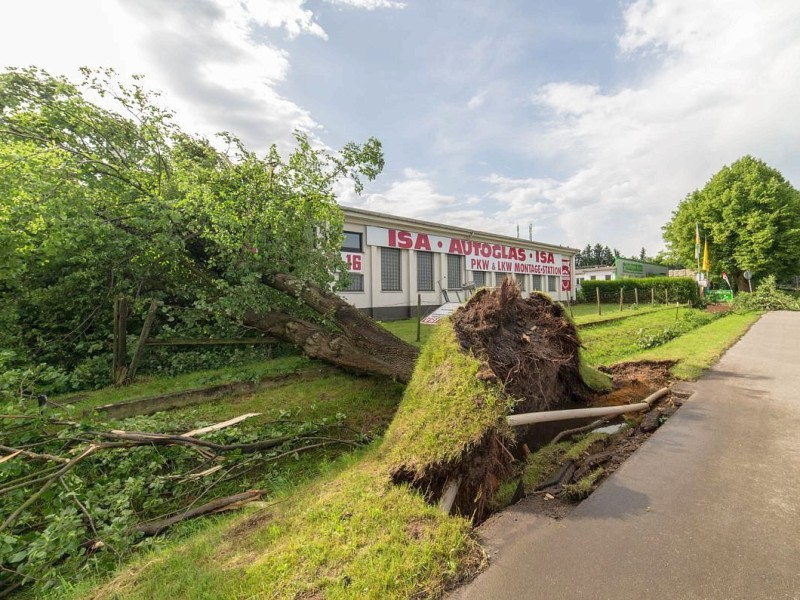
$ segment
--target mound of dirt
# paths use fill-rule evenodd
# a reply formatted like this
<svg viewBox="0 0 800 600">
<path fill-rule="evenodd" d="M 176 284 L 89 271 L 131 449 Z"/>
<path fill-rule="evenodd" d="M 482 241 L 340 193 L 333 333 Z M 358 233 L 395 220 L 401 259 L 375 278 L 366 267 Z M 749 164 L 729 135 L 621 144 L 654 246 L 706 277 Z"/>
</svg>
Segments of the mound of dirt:
<svg viewBox="0 0 800 600">
<path fill-rule="evenodd" d="M 534 293 L 524 300 L 515 281 L 507 277 L 497 291 L 481 290 L 452 316 L 453 326 L 462 348 L 473 353 L 483 364 L 478 376 L 488 381 L 496 381 L 503 385 L 506 393 L 521 400 L 514 411 L 519 413 L 539 411 L 564 406 L 570 401 L 585 402 L 590 391 L 581 378 L 579 366 L 579 349 L 581 344 L 575 326 L 566 316 L 562 307 L 543 295 Z"/>
</svg>

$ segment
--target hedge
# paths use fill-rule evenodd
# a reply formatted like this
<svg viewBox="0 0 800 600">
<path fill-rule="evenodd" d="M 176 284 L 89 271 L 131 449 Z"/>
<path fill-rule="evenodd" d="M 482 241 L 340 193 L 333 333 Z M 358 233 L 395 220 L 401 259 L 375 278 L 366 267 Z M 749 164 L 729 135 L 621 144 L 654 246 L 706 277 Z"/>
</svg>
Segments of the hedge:
<svg viewBox="0 0 800 600">
<path fill-rule="evenodd" d="M 600 289 L 600 298 L 602 303 L 612 303 L 619 302 L 621 288 L 623 292 L 623 301 L 627 304 L 632 303 L 635 296 L 634 290 L 638 290 L 638 299 L 640 304 L 649 304 L 652 296 L 656 303 L 675 302 L 685 303 L 690 301 L 694 306 L 701 303 L 697 284 L 693 278 L 679 277 L 648 277 L 644 278 L 630 278 L 618 280 L 584 280 L 580 285 L 587 302 L 594 302 L 596 298 L 596 290 Z"/>
</svg>

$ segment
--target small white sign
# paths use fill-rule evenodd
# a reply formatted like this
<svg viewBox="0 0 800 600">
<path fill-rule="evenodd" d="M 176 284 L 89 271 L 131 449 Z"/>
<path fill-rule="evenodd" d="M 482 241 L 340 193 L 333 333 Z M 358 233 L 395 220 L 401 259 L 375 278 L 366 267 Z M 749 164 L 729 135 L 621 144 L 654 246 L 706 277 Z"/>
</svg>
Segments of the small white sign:
<svg viewBox="0 0 800 600">
<path fill-rule="evenodd" d="M 456 302 L 449 302 L 442 305 L 430 314 L 422 319 L 420 323 L 432 325 L 436 324 L 443 318 L 452 314 L 461 304 Z"/>
</svg>

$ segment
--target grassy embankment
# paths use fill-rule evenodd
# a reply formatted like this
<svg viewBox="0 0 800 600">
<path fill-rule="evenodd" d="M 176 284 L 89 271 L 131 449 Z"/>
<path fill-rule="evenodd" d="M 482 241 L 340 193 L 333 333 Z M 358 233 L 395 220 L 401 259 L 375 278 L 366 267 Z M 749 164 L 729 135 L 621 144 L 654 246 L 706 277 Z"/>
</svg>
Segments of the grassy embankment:
<svg viewBox="0 0 800 600">
<path fill-rule="evenodd" d="M 74 590 L 74 597 L 121 598 L 183 597 L 204 598 L 265 596 L 280 597 L 321 594 L 329 598 L 373 597 L 377 598 L 408 597 L 414 594 L 436 595 L 484 560 L 466 520 L 442 515 L 405 486 L 392 485 L 388 476 L 394 463 L 445 458 L 434 454 L 469 444 L 469 434 L 501 419 L 504 408 L 494 401 L 481 412 L 473 405 L 449 405 L 445 414 L 435 414 L 426 398 L 432 393 L 445 398 L 471 399 L 480 394 L 470 373 L 476 366 L 460 354 L 453 339 L 442 338 L 427 347 L 421 363 L 454 356 L 462 362 L 426 378 L 424 394 L 409 391 L 384 442 L 345 456 L 318 469 L 323 474 L 305 486 L 280 489 L 270 498 L 269 507 L 259 512 L 223 518 L 184 541 L 173 542 L 133 563 L 107 584 L 89 593 L 86 587 Z M 639 312 L 635 318 L 582 329 L 589 360 L 595 365 L 630 359 L 677 359 L 676 375 L 692 378 L 710 364 L 756 320 L 758 315 L 731 315 L 694 330 L 658 348 L 640 352 L 635 342 L 642 330 L 662 328 L 675 320 L 674 311 L 660 311 L 648 316 Z M 351 387 L 361 380 L 341 375 L 338 381 L 326 378 L 315 394 L 335 394 L 334 386 Z M 417 333 L 414 320 L 386 325 L 397 333 Z M 255 403 L 235 406 L 234 414 L 259 409 Z M 427 327 L 428 335 L 435 335 L 439 328 Z M 459 385 L 457 374 L 468 375 Z M 400 397 L 396 389 L 386 396 Z"/>
</svg>

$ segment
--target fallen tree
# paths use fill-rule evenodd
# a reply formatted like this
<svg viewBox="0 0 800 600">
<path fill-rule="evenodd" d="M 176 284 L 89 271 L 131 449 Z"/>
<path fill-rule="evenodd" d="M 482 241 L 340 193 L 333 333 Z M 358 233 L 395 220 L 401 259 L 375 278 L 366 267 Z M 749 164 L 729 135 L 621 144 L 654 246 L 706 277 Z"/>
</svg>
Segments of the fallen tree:
<svg viewBox="0 0 800 600">
<path fill-rule="evenodd" d="M 252 327 L 302 348 L 308 354 L 356 372 L 374 373 L 407 382 L 418 352 L 332 293 L 348 276 L 341 258 L 343 215 L 336 201 L 334 185 L 347 181 L 358 192 L 384 168 L 380 142 L 373 138 L 361 145 L 349 143 L 338 153 L 321 150 L 316 142 L 298 133 L 294 151 L 285 159 L 274 146 L 261 158 L 228 133 L 221 136 L 226 151 L 180 130 L 151 94 L 137 84 L 122 86 L 112 72 L 87 72 L 79 85 L 32 67 L 0 73 L 0 210 L 0 260 L 9 267 L 0 270 L 0 348 L 12 348 L 14 353 L 0 354 L 1 368 L 7 371 L 42 365 L 36 376 L 46 392 L 106 384 L 111 360 L 105 351 L 112 321 L 112 299 L 121 293 L 131 298 L 132 326 L 138 326 L 150 297 L 163 301 L 164 320 L 173 337 L 241 337 Z M 106 98 L 102 107 L 87 99 L 88 95 Z"/>
<path fill-rule="evenodd" d="M 562 407 L 585 401 L 592 392 L 611 388 L 610 378 L 581 363 L 577 331 L 560 306 L 542 294 L 533 294 L 524 300 L 514 280 L 506 279 L 498 290 L 483 290 L 474 296 L 447 321 L 441 323 L 423 350 L 396 416 L 386 436 L 383 448 L 394 483 L 408 483 L 421 491 L 431 503 L 439 502 L 449 485 L 458 481 L 458 490 L 451 502 L 454 511 L 481 521 L 488 513 L 494 495 L 511 470 L 518 433 L 512 432 L 505 420 L 509 414 Z"/>
</svg>

